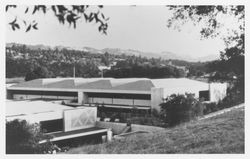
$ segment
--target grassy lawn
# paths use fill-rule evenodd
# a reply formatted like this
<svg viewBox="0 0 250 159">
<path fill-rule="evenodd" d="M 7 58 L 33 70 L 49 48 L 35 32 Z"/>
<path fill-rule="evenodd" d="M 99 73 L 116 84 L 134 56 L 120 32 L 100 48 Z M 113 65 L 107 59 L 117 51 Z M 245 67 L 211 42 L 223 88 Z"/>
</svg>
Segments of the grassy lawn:
<svg viewBox="0 0 250 159">
<path fill-rule="evenodd" d="M 117 140 L 113 141 L 113 142 L 95 145 L 87 145 L 76 148 L 71 149 L 66 153 L 79 154 L 77 153 L 98 154 L 143 154 L 147 153 L 151 154 L 156 153 L 161 153 L 165 154 L 170 153 L 226 153 L 244 153 L 244 109 L 240 108 L 215 117 L 199 121 L 195 121 L 188 123 L 172 128 L 167 129 L 161 132 L 154 134 L 141 134 L 132 136 L 125 139 Z"/>
</svg>

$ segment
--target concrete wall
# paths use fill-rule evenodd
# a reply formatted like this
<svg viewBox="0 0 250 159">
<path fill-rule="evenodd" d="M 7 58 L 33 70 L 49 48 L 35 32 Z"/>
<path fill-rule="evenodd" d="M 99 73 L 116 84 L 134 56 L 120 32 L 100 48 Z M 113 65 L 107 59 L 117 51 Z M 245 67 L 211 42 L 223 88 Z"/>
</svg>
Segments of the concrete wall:
<svg viewBox="0 0 250 159">
<path fill-rule="evenodd" d="M 109 129 L 110 128 L 114 134 L 120 134 L 124 128 L 125 128 L 127 124 L 125 123 L 119 123 L 111 122 L 97 121 L 96 123 L 96 127 L 105 128 Z"/>
<path fill-rule="evenodd" d="M 194 94 L 196 98 L 199 98 L 199 91 L 203 91 L 208 90 L 208 87 L 197 87 L 193 86 L 195 87 L 188 87 L 190 88 L 184 87 L 168 88 L 170 89 L 166 88 L 164 90 L 164 98 L 165 98 L 173 94 L 181 94 L 190 93 Z"/>
<path fill-rule="evenodd" d="M 125 123 L 106 122 L 101 121 L 97 121 L 96 123 L 96 127 L 106 128 L 107 129 L 111 128 L 112 132 L 115 134 L 120 134 L 124 128 L 125 128 L 127 124 Z M 146 131 L 150 133 L 153 133 L 158 132 L 166 129 L 164 128 L 152 126 L 143 125 L 131 124 L 131 130 L 132 132 L 137 131 Z"/>
<path fill-rule="evenodd" d="M 79 91 L 78 94 L 78 99 L 77 97 L 78 101 L 78 104 L 82 104 L 89 103 L 89 101 L 87 93 Z"/>
<path fill-rule="evenodd" d="M 97 108 L 95 107 L 80 107 L 82 108 L 78 108 L 69 110 L 65 110 L 64 113 L 63 120 L 64 118 L 64 130 L 65 132 L 68 131 L 76 130 L 93 127 L 95 126 L 97 115 Z"/>
<path fill-rule="evenodd" d="M 84 100 L 83 97 L 83 92 L 78 92 L 78 103 L 81 104 L 82 104 Z"/>
<path fill-rule="evenodd" d="M 151 109 L 154 109 L 158 111 L 159 112 L 160 110 L 160 108 L 159 103 L 160 105 L 163 101 L 164 93 L 164 89 L 162 88 L 151 88 Z"/>
<path fill-rule="evenodd" d="M 87 93 L 83 93 L 83 103 L 82 101 L 83 104 L 88 103 L 88 94 Z"/>
<path fill-rule="evenodd" d="M 199 91 L 209 90 L 209 86 L 208 84 L 206 85 L 207 84 L 200 86 L 192 86 L 184 87 L 166 88 L 152 88 L 151 91 L 151 108 L 160 111 L 160 108 L 159 103 L 160 105 L 163 101 L 163 99 L 173 94 L 181 94 L 190 93 L 195 94 L 195 97 L 198 98 L 199 98 Z"/>
<path fill-rule="evenodd" d="M 227 92 L 226 93 L 227 89 L 227 84 L 225 83 L 210 83 L 209 85 L 209 89 L 210 101 L 213 102 L 218 102 L 218 101 L 223 99 L 225 97 Z"/>
</svg>

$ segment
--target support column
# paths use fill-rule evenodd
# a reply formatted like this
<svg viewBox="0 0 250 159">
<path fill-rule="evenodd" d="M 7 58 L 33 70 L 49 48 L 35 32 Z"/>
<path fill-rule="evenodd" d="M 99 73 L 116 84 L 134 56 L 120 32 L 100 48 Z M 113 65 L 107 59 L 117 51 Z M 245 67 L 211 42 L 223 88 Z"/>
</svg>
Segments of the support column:
<svg viewBox="0 0 250 159">
<path fill-rule="evenodd" d="M 151 109 L 154 109 L 158 111 L 159 113 L 160 111 L 160 106 L 159 106 L 162 102 L 163 104 L 164 93 L 164 89 L 162 88 L 151 88 Z"/>
<path fill-rule="evenodd" d="M 88 103 L 88 94 L 84 92 L 80 92 L 79 90 L 78 95 L 78 104 L 83 104 Z"/>
<path fill-rule="evenodd" d="M 88 103 L 88 94 L 85 92 L 83 92 L 83 103 L 82 101 L 83 104 Z"/>
<path fill-rule="evenodd" d="M 82 104 L 84 99 L 83 94 L 83 92 L 78 92 L 78 104 Z"/>
<path fill-rule="evenodd" d="M 13 99 L 13 93 L 9 90 L 6 91 L 6 95 L 7 97 L 5 98 L 9 99 Z"/>
</svg>

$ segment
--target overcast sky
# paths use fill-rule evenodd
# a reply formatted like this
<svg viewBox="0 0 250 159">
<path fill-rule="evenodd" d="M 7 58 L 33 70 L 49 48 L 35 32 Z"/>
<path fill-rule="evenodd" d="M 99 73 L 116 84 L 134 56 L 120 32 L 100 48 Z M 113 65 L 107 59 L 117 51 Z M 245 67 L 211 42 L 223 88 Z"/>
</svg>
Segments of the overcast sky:
<svg viewBox="0 0 250 159">
<path fill-rule="evenodd" d="M 215 54 L 219 56 L 219 52 L 223 50 L 224 44 L 222 40 L 218 38 L 216 39 L 200 40 L 200 35 L 196 27 L 191 26 L 187 26 L 180 32 L 166 27 L 167 20 L 171 15 L 165 6 L 138 6 L 134 7 L 130 6 L 105 6 L 102 10 L 106 17 L 110 17 L 109 23 L 108 34 L 104 35 L 98 32 L 98 25 L 92 24 L 86 24 L 83 20 L 77 24 L 77 29 L 70 28 L 68 25 L 60 25 L 56 18 L 52 14 L 39 14 L 32 18 L 36 19 L 38 22 L 38 26 L 39 30 L 32 30 L 26 34 L 24 29 L 16 31 L 12 31 L 7 24 L 9 22 L 13 20 L 17 14 L 20 19 L 31 18 L 27 15 L 21 15 L 24 11 L 23 9 L 17 10 L 12 10 L 6 14 L 6 28 L 6 42 L 13 42 L 29 44 L 41 44 L 53 46 L 59 45 L 75 47 L 91 47 L 99 49 L 108 48 L 132 49 L 150 52 L 156 52 L 169 51 L 183 56 L 188 55 L 192 57 L 200 57 L 212 54 Z"/>
</svg>

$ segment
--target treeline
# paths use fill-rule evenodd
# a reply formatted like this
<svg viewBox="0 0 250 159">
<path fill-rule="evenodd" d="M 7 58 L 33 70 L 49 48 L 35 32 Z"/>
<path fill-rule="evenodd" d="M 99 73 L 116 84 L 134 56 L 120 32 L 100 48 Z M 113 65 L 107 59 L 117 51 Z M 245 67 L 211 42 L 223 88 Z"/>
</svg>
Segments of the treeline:
<svg viewBox="0 0 250 159">
<path fill-rule="evenodd" d="M 101 72 L 98 67 L 101 66 L 108 66 L 112 68 L 109 70 L 104 70 L 104 77 L 113 77 L 117 78 L 134 77 L 159 78 L 179 77 L 201 75 L 206 73 L 204 68 L 206 64 L 203 63 L 193 63 L 177 60 L 167 60 L 159 58 L 148 58 L 140 56 L 121 54 L 123 55 L 117 55 L 106 53 L 102 54 L 98 53 L 91 53 L 84 51 L 65 49 L 67 48 L 59 49 L 49 49 L 51 48 L 43 49 L 38 48 L 36 49 L 31 49 L 25 45 L 20 44 L 16 45 L 6 46 L 6 78 L 20 77 L 24 77 L 29 80 L 37 78 L 60 77 L 73 77 L 74 73 L 76 77 L 101 77 Z M 197 73 L 198 70 L 202 73 Z M 197 67 L 194 69 L 191 67 Z"/>
<path fill-rule="evenodd" d="M 98 68 L 99 65 L 106 65 L 103 63 L 107 63 L 106 59 L 104 58 L 105 54 L 98 54 L 90 53 L 83 51 L 63 49 L 59 50 L 60 49 L 35 49 L 37 50 L 27 48 L 25 45 L 13 45 L 10 47 L 6 47 L 6 78 L 19 77 L 27 77 L 25 76 L 39 77 L 39 75 L 44 75 L 39 78 L 43 78 L 43 76 L 50 77 L 73 77 L 73 70 L 75 67 L 75 75 L 79 77 L 96 77 L 100 76 L 100 72 Z M 110 55 L 110 62 L 117 57 Z"/>
<path fill-rule="evenodd" d="M 100 74 L 99 70 L 94 60 L 87 60 L 83 62 L 78 62 L 70 63 L 58 61 L 56 61 L 52 63 L 43 63 L 38 61 L 40 60 L 37 60 L 15 59 L 7 58 L 6 61 L 6 76 L 7 78 L 18 77 L 24 77 L 31 73 L 35 73 L 37 71 L 41 70 L 42 72 L 36 74 L 44 74 L 46 75 L 42 78 L 49 77 L 72 77 L 73 75 L 73 70 L 75 66 L 75 75 L 79 77 L 98 77 Z"/>
<path fill-rule="evenodd" d="M 172 66 L 164 66 L 160 67 L 154 66 L 142 66 L 134 65 L 136 66 L 132 66 L 123 68 L 124 67 L 120 68 L 115 67 L 110 70 L 107 70 L 104 74 L 105 77 L 126 78 L 125 77 L 131 78 L 129 77 L 134 77 L 141 78 L 139 77 L 154 78 L 169 78 L 173 77 L 177 78 L 181 77 L 185 77 L 185 75 L 186 75 L 184 70 L 178 69 Z"/>
</svg>

